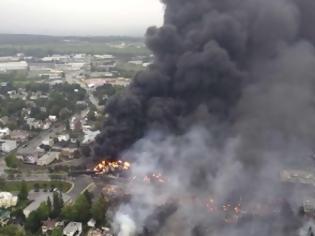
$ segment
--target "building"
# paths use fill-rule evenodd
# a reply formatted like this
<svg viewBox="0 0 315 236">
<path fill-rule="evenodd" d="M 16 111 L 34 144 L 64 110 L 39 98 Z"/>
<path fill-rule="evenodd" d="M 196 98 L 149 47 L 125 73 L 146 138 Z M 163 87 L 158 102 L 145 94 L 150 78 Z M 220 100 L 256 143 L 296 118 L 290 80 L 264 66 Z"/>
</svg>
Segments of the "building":
<svg viewBox="0 0 315 236">
<path fill-rule="evenodd" d="M 71 159 L 75 157 L 76 152 L 78 152 L 78 149 L 76 148 L 64 147 L 66 148 L 62 148 L 61 151 L 60 156 L 63 157 Z"/>
<path fill-rule="evenodd" d="M 8 192 L 0 192 L 0 208 L 9 208 L 17 205 L 18 197 Z"/>
<path fill-rule="evenodd" d="M 91 219 L 87 222 L 87 226 L 93 228 L 95 228 L 96 224 L 96 222 L 93 218 Z"/>
<path fill-rule="evenodd" d="M 29 132 L 22 130 L 14 130 L 10 133 L 10 137 L 12 140 L 16 140 L 18 143 L 22 143 L 27 141 L 30 136 Z"/>
<path fill-rule="evenodd" d="M 7 153 L 11 152 L 12 151 L 17 148 L 17 142 L 14 140 L 0 140 L 0 151 Z"/>
<path fill-rule="evenodd" d="M 52 231 L 56 228 L 57 224 L 57 221 L 55 220 L 53 220 L 49 218 L 48 220 L 42 221 L 42 225 L 41 228 L 42 234 L 45 234 Z"/>
<path fill-rule="evenodd" d="M 70 129 L 73 130 L 78 131 L 82 130 L 82 123 L 80 117 L 74 116 L 73 116 L 70 121 Z"/>
<path fill-rule="evenodd" d="M 6 127 L 7 128 L 0 128 L 0 138 L 6 137 L 6 136 L 10 135 L 10 129 Z"/>
<path fill-rule="evenodd" d="M 2 227 L 8 224 L 8 223 L 10 219 L 10 211 L 4 209 L 0 209 L 0 227 Z"/>
<path fill-rule="evenodd" d="M 28 64 L 26 61 L 21 61 L 17 62 L 1 62 L 0 65 L 0 72 L 4 72 L 17 71 L 27 71 L 29 69 Z"/>
<path fill-rule="evenodd" d="M 69 224 L 64 228 L 63 233 L 64 236 L 80 236 L 82 233 L 82 223 L 80 222 L 69 222 L 71 223 L 67 223 Z"/>
<path fill-rule="evenodd" d="M 48 119 L 52 122 L 56 122 L 57 120 L 57 116 L 53 115 L 49 115 Z"/>
<path fill-rule="evenodd" d="M 93 131 L 87 130 L 85 131 L 84 132 L 84 139 L 82 143 L 84 144 L 88 144 L 95 141 L 96 136 L 100 134 L 101 132 L 97 130 L 98 131 Z"/>
<path fill-rule="evenodd" d="M 56 160 L 59 160 L 59 154 L 61 153 L 57 152 L 49 152 L 45 154 L 42 157 L 37 160 L 37 165 L 42 166 L 46 166 L 50 164 Z"/>
<path fill-rule="evenodd" d="M 57 136 L 58 142 L 68 142 L 70 139 L 70 135 L 68 134 L 61 134 Z"/>
<path fill-rule="evenodd" d="M 22 159 L 23 163 L 27 164 L 34 165 L 37 163 L 37 157 L 34 156 L 36 155 L 26 155 L 28 156 L 23 156 L 23 157 Z"/>
<path fill-rule="evenodd" d="M 51 199 L 53 199 L 53 193 L 49 192 L 50 193 L 41 193 L 35 198 L 33 202 L 28 205 L 23 211 L 24 214 L 26 218 L 30 215 L 31 212 L 37 210 L 41 204 L 47 201 L 48 197 Z M 70 197 L 68 195 L 64 194 L 62 194 L 62 197 L 65 203 L 69 201 L 70 199 Z"/>
</svg>

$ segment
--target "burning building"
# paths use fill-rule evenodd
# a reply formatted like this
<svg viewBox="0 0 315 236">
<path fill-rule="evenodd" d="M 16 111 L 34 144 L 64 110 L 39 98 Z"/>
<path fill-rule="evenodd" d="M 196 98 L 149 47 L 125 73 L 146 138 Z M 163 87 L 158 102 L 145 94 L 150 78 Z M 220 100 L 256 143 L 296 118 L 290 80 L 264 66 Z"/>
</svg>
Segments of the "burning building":
<svg viewBox="0 0 315 236">
<path fill-rule="evenodd" d="M 174 197 L 179 199 L 187 194 L 201 196 L 211 194 L 222 203 L 228 202 L 231 196 L 243 196 L 247 202 L 268 202 L 282 195 L 291 203 L 290 196 L 298 196 L 298 193 L 288 194 L 280 187 L 281 183 L 279 175 L 284 166 L 301 156 L 312 153 L 315 139 L 314 75 L 315 71 L 315 28 L 311 26 L 314 19 L 315 2 L 311 0 L 163 0 L 165 7 L 164 25 L 160 28 L 152 27 L 147 30 L 146 43 L 155 56 L 154 62 L 144 71 L 138 74 L 128 88 L 110 101 L 106 109 L 108 116 L 105 120 L 103 130 L 96 140 L 95 153 L 96 157 L 107 155 L 111 157 L 119 156 L 132 161 L 131 176 L 145 176 L 149 173 L 157 173 L 161 171 L 167 178 L 167 184 L 163 189 L 141 183 L 132 183 L 127 188 L 145 193 L 143 200 L 155 202 L 157 191 L 170 198 Z M 203 235 L 196 228 L 202 228 L 209 225 L 209 216 L 188 205 L 181 204 L 171 215 L 185 222 L 183 227 L 174 227 L 173 221 L 163 220 L 164 224 L 158 224 L 159 228 L 168 227 L 166 235 Z M 236 227 L 216 227 L 214 235 L 236 236 L 241 235 L 287 235 L 288 231 L 286 225 L 293 225 L 289 217 L 278 214 L 276 232 L 270 221 L 249 221 Z M 129 224 L 132 232 L 144 232 L 146 221 L 155 212 L 153 207 L 139 208 L 139 201 L 131 200 L 128 206 L 122 206 L 119 215 L 119 224 L 124 224 L 124 235 L 134 235 L 127 230 Z"/>
</svg>

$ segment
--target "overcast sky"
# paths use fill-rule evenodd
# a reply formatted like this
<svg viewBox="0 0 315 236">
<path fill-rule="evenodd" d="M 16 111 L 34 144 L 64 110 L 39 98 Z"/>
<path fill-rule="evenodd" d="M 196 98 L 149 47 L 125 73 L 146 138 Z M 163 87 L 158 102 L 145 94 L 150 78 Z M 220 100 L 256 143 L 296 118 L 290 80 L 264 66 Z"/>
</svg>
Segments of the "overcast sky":
<svg viewBox="0 0 315 236">
<path fill-rule="evenodd" d="M 0 0 L 0 33 L 16 33 L 39 34 L 62 35 L 126 35 L 139 36 L 143 35 L 147 27 L 153 25 L 161 25 L 163 20 L 163 7 L 159 0 Z"/>
</svg>

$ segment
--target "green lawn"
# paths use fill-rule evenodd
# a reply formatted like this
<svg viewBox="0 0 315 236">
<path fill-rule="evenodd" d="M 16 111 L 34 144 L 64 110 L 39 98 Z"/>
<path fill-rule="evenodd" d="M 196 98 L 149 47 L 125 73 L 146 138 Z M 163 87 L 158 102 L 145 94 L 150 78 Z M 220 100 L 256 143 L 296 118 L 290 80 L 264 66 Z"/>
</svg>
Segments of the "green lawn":
<svg viewBox="0 0 315 236">
<path fill-rule="evenodd" d="M 71 184 L 67 182 L 62 181 L 58 181 L 54 180 L 55 181 L 26 181 L 26 182 L 28 189 L 29 190 L 33 190 L 35 184 L 38 184 L 40 189 L 48 189 L 52 187 L 57 188 L 63 192 L 67 192 L 71 187 Z M 14 192 L 18 192 L 20 190 L 22 182 L 20 181 L 5 181 L 5 183 L 0 185 L 0 191 Z"/>
</svg>

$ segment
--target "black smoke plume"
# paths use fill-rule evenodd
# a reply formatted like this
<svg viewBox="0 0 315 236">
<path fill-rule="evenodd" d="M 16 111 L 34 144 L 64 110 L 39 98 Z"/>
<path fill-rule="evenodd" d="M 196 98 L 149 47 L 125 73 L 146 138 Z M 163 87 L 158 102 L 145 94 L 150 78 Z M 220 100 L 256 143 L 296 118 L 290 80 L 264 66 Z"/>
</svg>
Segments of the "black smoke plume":
<svg viewBox="0 0 315 236">
<path fill-rule="evenodd" d="M 289 67 L 289 62 L 285 65 L 272 65 L 285 53 L 284 57 L 294 57 L 298 60 L 305 56 L 313 56 L 313 44 L 315 40 L 314 15 L 315 3 L 311 0 L 195 0 L 163 0 L 166 5 L 164 25 L 160 28 L 152 27 L 147 30 L 146 37 L 146 43 L 148 47 L 155 55 L 155 61 L 147 70 L 138 74 L 129 88 L 121 95 L 114 98 L 106 108 L 108 115 L 101 134 L 97 139 L 96 155 L 102 157 L 107 154 L 112 157 L 116 156 L 140 138 L 144 136 L 147 131 L 153 128 L 163 129 L 175 133 L 183 133 L 192 125 L 199 123 L 209 125 L 219 122 L 234 123 L 241 114 L 238 105 L 245 89 L 254 84 L 261 83 L 265 90 L 268 97 L 268 87 L 272 81 L 272 70 L 278 70 L 277 66 Z M 296 85 L 297 79 L 287 86 Z M 288 83 L 274 79 L 276 83 Z M 262 108 L 254 103 L 257 110 Z M 269 101 L 275 103 L 285 101 Z M 260 93 L 264 91 L 249 91 Z M 291 58 L 293 64 L 295 59 Z"/>
<path fill-rule="evenodd" d="M 164 0 L 165 8 L 164 24 L 161 28 L 151 27 L 146 32 L 146 44 L 155 56 L 154 63 L 146 70 L 137 75 L 130 86 L 120 95 L 111 100 L 106 109 L 108 116 L 105 121 L 102 133 L 97 137 L 95 151 L 96 156 L 113 158 L 122 155 L 135 160 L 136 174 L 145 174 L 158 168 L 170 177 L 169 186 L 163 190 L 163 194 L 180 198 L 186 195 L 196 195 L 202 199 L 203 195 L 212 194 L 216 200 L 223 204 L 233 196 L 240 197 L 245 208 L 250 209 L 253 202 L 274 202 L 277 197 L 290 197 L 289 204 L 301 199 L 301 194 L 294 192 L 285 196 L 278 173 L 289 165 L 304 163 L 303 157 L 314 153 L 315 133 L 315 28 L 312 24 L 315 20 L 315 2 L 311 0 Z M 191 206 L 180 207 L 176 214 L 183 214 L 189 223 L 170 231 L 166 235 L 190 235 L 197 225 L 202 229 L 210 224 L 203 222 L 207 217 Z M 274 231 L 264 222 L 254 222 L 256 234 L 250 234 L 249 230 L 254 227 L 252 222 L 244 226 L 236 228 L 215 229 L 217 235 L 233 236 L 238 235 L 255 235 L 264 236 Z M 133 215 L 138 204 L 130 205 L 128 215 Z M 148 199 L 154 199 L 156 194 L 149 194 L 147 189 L 142 191 Z M 274 235 L 285 235 L 280 227 Z M 143 221 L 137 220 L 136 225 L 141 228 Z M 147 216 L 152 214 L 148 209 Z M 288 221 L 280 222 L 286 225 Z"/>
</svg>

